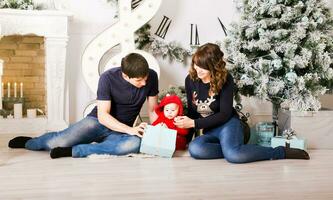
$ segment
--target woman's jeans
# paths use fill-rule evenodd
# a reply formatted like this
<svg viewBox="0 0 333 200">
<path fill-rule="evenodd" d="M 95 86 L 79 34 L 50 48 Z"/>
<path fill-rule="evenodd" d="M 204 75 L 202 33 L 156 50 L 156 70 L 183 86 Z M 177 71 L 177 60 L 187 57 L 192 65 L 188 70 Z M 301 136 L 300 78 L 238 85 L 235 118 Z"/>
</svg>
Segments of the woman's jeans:
<svg viewBox="0 0 333 200">
<path fill-rule="evenodd" d="M 206 134 L 196 138 L 190 143 L 189 148 L 190 155 L 194 158 L 199 159 L 211 159 L 224 158 L 228 161 L 232 163 L 244 163 L 263 160 L 278 159 L 284 159 L 285 157 L 284 147 L 278 147 L 274 148 L 255 145 L 250 144 L 244 145 L 243 130 L 239 119 L 233 116 L 229 121 L 222 125 L 206 132 Z"/>
<path fill-rule="evenodd" d="M 72 157 L 85 157 L 92 154 L 102 154 L 123 155 L 131 153 L 138 153 L 140 148 L 141 140 L 139 137 L 126 134 L 110 130 L 98 122 L 97 118 L 89 116 L 76 123 L 62 131 L 56 132 L 50 132 L 35 138 L 29 139 L 25 145 L 25 148 L 31 150 L 50 150 L 57 147 L 72 147 Z M 95 141 L 97 143 L 90 144 Z"/>
</svg>

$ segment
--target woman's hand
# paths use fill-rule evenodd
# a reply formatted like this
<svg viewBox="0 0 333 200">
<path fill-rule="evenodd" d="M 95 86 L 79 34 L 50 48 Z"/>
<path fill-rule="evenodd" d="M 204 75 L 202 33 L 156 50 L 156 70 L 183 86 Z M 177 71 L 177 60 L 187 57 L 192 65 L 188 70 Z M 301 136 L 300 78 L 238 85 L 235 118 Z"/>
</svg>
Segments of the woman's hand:
<svg viewBox="0 0 333 200">
<path fill-rule="evenodd" d="M 186 116 L 177 116 L 179 117 L 175 117 L 174 122 L 175 125 L 179 128 L 193 128 L 195 125 L 194 120 Z"/>
</svg>

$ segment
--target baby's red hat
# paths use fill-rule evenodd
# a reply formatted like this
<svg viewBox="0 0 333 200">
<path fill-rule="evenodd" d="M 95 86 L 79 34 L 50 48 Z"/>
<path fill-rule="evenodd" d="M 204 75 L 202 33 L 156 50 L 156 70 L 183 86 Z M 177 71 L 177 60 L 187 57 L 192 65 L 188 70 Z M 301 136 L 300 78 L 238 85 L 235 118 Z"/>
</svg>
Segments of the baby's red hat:
<svg viewBox="0 0 333 200">
<path fill-rule="evenodd" d="M 168 104 L 173 103 L 177 104 L 179 107 L 178 116 L 182 116 L 183 114 L 183 106 L 181 100 L 178 96 L 174 95 L 166 95 L 161 101 L 159 105 L 155 108 L 155 112 L 158 114 L 162 113 L 163 111 L 164 106 Z"/>
</svg>

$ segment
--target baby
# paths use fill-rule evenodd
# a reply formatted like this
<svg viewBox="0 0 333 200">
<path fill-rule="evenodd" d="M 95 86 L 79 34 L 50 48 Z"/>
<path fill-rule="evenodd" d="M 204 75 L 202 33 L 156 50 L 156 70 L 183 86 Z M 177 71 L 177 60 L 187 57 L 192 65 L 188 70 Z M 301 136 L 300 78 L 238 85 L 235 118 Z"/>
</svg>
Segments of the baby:
<svg viewBox="0 0 333 200">
<path fill-rule="evenodd" d="M 157 120 L 152 123 L 153 127 L 154 126 L 158 124 L 161 124 L 167 127 L 167 128 L 177 130 L 176 149 L 177 150 L 184 150 L 186 149 L 187 141 L 186 136 L 189 132 L 189 130 L 176 127 L 174 124 L 174 121 L 175 117 L 184 115 L 183 114 L 183 106 L 181 101 L 179 97 L 175 95 L 167 95 L 162 99 L 160 103 L 155 109 L 155 111 L 158 116 Z"/>
</svg>

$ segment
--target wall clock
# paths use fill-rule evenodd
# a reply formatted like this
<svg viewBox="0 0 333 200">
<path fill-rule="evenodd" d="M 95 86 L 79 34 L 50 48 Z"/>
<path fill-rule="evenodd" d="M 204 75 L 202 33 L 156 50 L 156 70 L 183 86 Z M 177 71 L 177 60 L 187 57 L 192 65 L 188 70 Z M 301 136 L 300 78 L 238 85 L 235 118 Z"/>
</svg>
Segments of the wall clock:
<svg viewBox="0 0 333 200">
<path fill-rule="evenodd" d="M 236 7 L 233 1 L 209 0 L 164 0 L 161 5 L 157 13 L 150 22 L 152 26 L 151 31 L 152 35 L 157 39 L 163 40 L 166 42 L 176 41 L 185 48 L 189 48 L 191 46 L 198 46 L 210 42 L 222 41 L 227 35 L 227 30 L 232 21 L 236 20 L 237 16 Z M 135 2 L 138 3 L 138 0 Z"/>
</svg>

